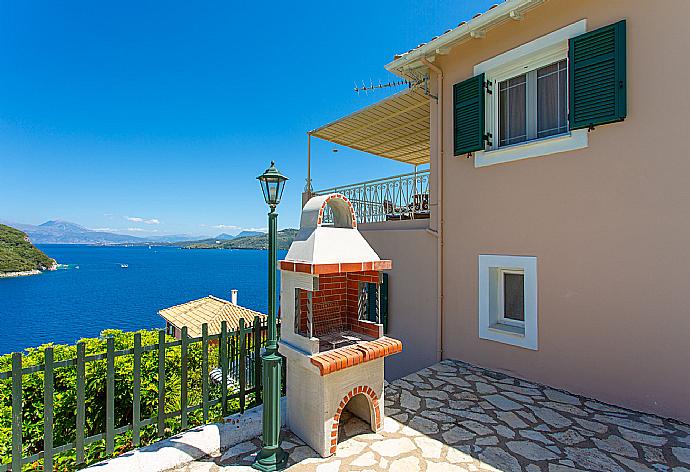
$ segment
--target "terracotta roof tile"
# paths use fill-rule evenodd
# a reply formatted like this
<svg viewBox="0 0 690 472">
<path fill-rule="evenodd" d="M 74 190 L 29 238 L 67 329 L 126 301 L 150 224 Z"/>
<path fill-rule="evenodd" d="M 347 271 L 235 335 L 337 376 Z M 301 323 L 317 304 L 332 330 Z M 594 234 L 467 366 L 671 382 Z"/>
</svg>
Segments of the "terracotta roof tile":
<svg viewBox="0 0 690 472">
<path fill-rule="evenodd" d="M 234 305 L 229 301 L 209 295 L 209 296 L 164 309 L 158 312 L 165 320 L 178 328 L 187 327 L 189 336 L 194 337 L 201 336 L 202 324 L 207 322 L 209 335 L 221 333 L 221 321 L 226 321 L 228 332 L 236 331 L 239 327 L 239 321 L 242 317 L 247 325 L 251 324 L 257 315 L 264 321 L 266 315 L 238 305 Z"/>
</svg>

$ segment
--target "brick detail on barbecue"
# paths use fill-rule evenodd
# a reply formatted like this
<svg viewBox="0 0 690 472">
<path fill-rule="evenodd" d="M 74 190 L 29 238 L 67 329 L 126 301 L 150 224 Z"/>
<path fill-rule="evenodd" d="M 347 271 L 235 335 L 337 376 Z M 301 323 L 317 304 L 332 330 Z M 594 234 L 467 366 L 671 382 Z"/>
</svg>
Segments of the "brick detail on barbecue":
<svg viewBox="0 0 690 472">
<path fill-rule="evenodd" d="M 284 260 L 279 262 L 280 270 L 294 272 L 304 273 L 316 275 L 352 272 L 388 270 L 392 268 L 392 260 L 384 260 L 364 262 L 356 262 L 317 264 L 293 262 Z"/>
<path fill-rule="evenodd" d="M 356 365 L 361 364 L 382 357 L 394 354 L 402 351 L 402 343 L 398 340 L 386 337 L 382 337 L 372 341 L 360 342 L 356 344 L 343 347 L 312 355 L 310 358 L 311 363 L 319 369 L 321 377 L 325 375 Z"/>
<path fill-rule="evenodd" d="M 376 338 L 380 337 L 383 333 L 381 324 L 358 319 L 359 311 L 359 282 L 379 284 L 379 273 L 375 271 L 329 274 L 319 276 L 319 290 L 312 292 L 313 336 L 318 337 L 331 332 L 348 330 Z M 304 290 L 299 290 L 299 333 L 303 335 L 307 334 L 307 317 L 308 305 L 307 301 L 308 293 Z"/>
<path fill-rule="evenodd" d="M 349 401 L 355 396 L 359 394 L 365 395 L 367 397 L 374 414 L 374 424 L 371 424 L 371 428 L 374 432 L 378 432 L 382 426 L 378 397 L 375 392 L 371 387 L 362 385 L 354 388 L 342 399 L 334 416 L 331 429 L 330 444 L 330 453 L 335 454 L 337 447 L 338 433 L 341 417 L 344 410 Z"/>
</svg>

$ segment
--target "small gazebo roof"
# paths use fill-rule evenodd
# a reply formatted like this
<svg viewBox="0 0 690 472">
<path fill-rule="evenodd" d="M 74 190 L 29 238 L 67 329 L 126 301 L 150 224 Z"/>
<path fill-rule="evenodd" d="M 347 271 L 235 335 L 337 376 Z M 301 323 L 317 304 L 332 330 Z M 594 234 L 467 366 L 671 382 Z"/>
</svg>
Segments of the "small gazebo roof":
<svg viewBox="0 0 690 472">
<path fill-rule="evenodd" d="M 202 325 L 207 322 L 209 335 L 221 333 L 221 322 L 226 320 L 228 332 L 239 330 L 239 319 L 244 318 L 247 325 L 253 322 L 255 316 L 259 316 L 263 321 L 266 315 L 244 307 L 236 305 L 229 301 L 210 295 L 205 297 L 163 309 L 158 312 L 167 322 L 178 328 L 187 327 L 189 337 L 199 337 L 202 333 Z"/>
</svg>

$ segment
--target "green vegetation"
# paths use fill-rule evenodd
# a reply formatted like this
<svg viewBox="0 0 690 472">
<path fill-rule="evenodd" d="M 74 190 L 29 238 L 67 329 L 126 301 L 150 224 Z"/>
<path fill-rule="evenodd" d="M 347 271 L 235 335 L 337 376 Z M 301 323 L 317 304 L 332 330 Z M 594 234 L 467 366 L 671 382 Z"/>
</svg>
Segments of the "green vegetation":
<svg viewBox="0 0 690 472">
<path fill-rule="evenodd" d="M 71 366 L 54 369 L 54 447 L 76 440 L 76 367 Z M 24 456 L 30 456 L 43 450 L 43 428 L 44 402 L 43 371 L 23 375 L 23 402 L 22 421 Z M 106 431 L 106 360 L 86 362 L 85 401 L 86 438 Z M 133 355 L 115 357 L 115 429 L 132 423 L 133 381 Z M 141 419 L 157 416 L 158 386 L 158 350 L 150 350 L 141 355 Z M 165 412 L 180 411 L 181 374 L 181 347 L 166 348 L 165 361 Z M 11 408 L 11 379 L 0 380 L 0 464 L 11 462 L 12 425 Z M 202 347 L 199 341 L 188 346 L 188 405 L 196 405 L 202 402 Z M 100 338 L 83 339 L 87 356 L 106 352 L 106 337 L 113 336 L 116 351 L 134 348 L 134 333 L 115 330 L 102 331 Z M 76 451 L 72 449 L 54 456 L 55 471 L 71 471 L 76 469 Z M 85 446 L 85 461 L 87 465 L 107 458 L 104 439 Z M 45 346 L 27 349 L 22 360 L 23 367 L 43 364 Z M 58 362 L 76 357 L 76 345 L 54 345 L 54 361 Z M 115 436 L 115 456 L 133 448 L 132 431 Z M 181 431 L 181 420 L 178 416 L 165 420 L 164 436 L 168 437 Z M 141 429 L 141 444 L 145 445 L 157 441 L 155 423 Z M 142 346 L 158 344 L 158 330 L 142 330 Z M 209 368 L 218 366 L 218 344 L 209 346 Z M 189 413 L 189 427 L 203 424 L 202 409 Z M 209 421 L 217 421 L 222 417 L 221 404 L 210 407 Z M 0 372 L 11 370 L 11 355 L 0 356 Z M 220 397 L 220 386 L 211 384 L 209 394 L 211 399 Z M 239 411 L 239 399 L 228 400 L 228 406 L 231 413 Z M 22 470 L 42 470 L 41 460 L 24 466 Z M 254 405 L 254 394 L 248 396 L 247 408 Z M 166 337 L 167 342 L 174 341 L 173 337 Z"/>
<path fill-rule="evenodd" d="M 262 234 L 235 238 L 231 240 L 225 240 L 209 239 L 182 243 L 182 247 L 193 249 L 267 249 L 268 245 L 268 238 L 267 234 Z M 277 238 L 278 245 L 277 249 L 282 250 L 287 250 L 296 237 L 298 229 L 285 229 L 278 231 Z"/>
<path fill-rule="evenodd" d="M 35 247 L 29 240 L 26 234 L 12 227 L 0 224 L 0 273 L 36 270 L 44 270 L 49 268 L 55 264 L 54 260 Z"/>
</svg>

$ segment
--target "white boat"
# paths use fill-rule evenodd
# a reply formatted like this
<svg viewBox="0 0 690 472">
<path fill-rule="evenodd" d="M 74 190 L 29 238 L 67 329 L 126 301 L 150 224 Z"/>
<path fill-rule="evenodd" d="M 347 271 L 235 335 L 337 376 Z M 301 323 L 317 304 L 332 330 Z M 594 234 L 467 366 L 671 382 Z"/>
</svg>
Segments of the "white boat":
<svg viewBox="0 0 690 472">
<path fill-rule="evenodd" d="M 120 264 L 121 268 L 128 268 L 128 264 Z"/>
</svg>

